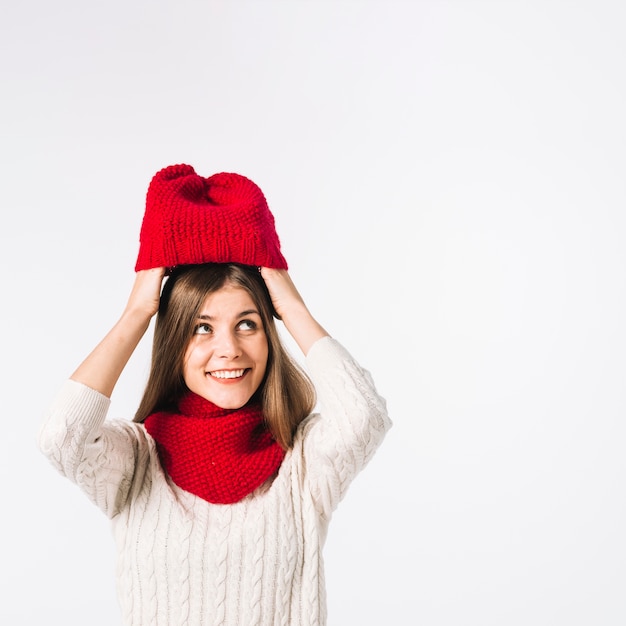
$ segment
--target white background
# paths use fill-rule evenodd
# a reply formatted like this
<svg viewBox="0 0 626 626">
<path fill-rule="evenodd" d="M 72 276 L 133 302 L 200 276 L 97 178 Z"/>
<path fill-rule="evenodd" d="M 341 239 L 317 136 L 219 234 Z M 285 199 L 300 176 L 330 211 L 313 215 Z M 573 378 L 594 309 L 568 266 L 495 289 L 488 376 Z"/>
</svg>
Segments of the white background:
<svg viewBox="0 0 626 626">
<path fill-rule="evenodd" d="M 158 168 L 189 162 L 204 177 L 219 171 L 236 171 L 258 182 L 269 200 L 293 277 L 315 315 L 373 374 L 395 426 L 335 514 L 326 548 L 330 626 L 538 626 L 626 624 L 625 294 L 626 184 L 626 4 L 606 1 L 332 1 L 36 0 L 3 4 L 0 21 L 0 114 L 3 418 L 0 455 L 3 488 L 0 623 L 10 625 L 111 626 L 120 622 L 114 588 L 114 548 L 107 520 L 70 482 L 60 477 L 38 451 L 34 440 L 45 408 L 62 382 L 115 321 L 130 290 L 147 185 Z M 150 345 L 143 342 L 114 393 L 111 417 L 131 417 L 146 377 Z"/>
</svg>

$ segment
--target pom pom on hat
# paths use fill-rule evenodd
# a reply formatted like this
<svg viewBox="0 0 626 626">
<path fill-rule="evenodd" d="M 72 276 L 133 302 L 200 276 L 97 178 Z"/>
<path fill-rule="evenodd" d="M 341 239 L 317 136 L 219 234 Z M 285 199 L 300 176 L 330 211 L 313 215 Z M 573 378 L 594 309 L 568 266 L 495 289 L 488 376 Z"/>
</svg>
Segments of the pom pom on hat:
<svg viewBox="0 0 626 626">
<path fill-rule="evenodd" d="M 179 164 L 166 167 L 155 174 L 147 191 L 145 211 L 140 233 L 140 246 L 135 271 L 157 267 L 172 268 L 176 266 L 211 262 L 222 263 L 232 262 L 248 265 L 287 269 L 287 263 L 280 250 L 280 243 L 275 227 L 275 221 L 262 191 L 254 182 L 237 173 L 218 173 L 206 178 L 199 176 L 191 165 Z"/>
</svg>

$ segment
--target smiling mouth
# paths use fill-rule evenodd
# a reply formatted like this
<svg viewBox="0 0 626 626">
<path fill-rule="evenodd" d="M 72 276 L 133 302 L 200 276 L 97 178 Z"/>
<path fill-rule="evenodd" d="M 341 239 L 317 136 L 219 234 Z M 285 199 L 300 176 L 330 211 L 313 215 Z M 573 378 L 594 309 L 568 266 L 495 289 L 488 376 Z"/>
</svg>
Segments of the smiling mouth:
<svg viewBox="0 0 626 626">
<path fill-rule="evenodd" d="M 236 370 L 220 370 L 207 372 L 211 377 L 219 379 L 232 379 L 241 378 L 247 370 L 244 369 L 240 369 Z"/>
</svg>

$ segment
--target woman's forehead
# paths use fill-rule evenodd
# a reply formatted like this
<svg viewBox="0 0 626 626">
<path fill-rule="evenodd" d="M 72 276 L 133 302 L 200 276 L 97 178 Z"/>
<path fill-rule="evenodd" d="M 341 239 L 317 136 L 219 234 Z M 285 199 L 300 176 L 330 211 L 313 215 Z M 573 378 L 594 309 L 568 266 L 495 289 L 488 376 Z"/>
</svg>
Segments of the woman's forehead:
<svg viewBox="0 0 626 626">
<path fill-rule="evenodd" d="M 258 313 L 258 308 L 249 291 L 242 287 L 231 283 L 227 283 L 215 291 L 207 295 L 199 310 L 199 316 L 208 319 L 222 317 L 231 317 L 253 312 Z"/>
</svg>

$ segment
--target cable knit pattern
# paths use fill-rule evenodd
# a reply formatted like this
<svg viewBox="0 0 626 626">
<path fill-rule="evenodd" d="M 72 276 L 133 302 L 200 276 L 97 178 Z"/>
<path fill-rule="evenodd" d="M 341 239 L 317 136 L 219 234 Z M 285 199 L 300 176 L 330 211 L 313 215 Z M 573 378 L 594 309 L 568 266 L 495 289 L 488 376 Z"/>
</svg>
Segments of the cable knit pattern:
<svg viewBox="0 0 626 626">
<path fill-rule="evenodd" d="M 76 483 L 111 520 L 118 552 L 117 585 L 124 623 L 128 626 L 233 626 L 325 626 L 326 602 L 322 553 L 330 518 L 354 478 L 370 460 L 391 424 L 383 400 L 377 393 L 368 372 L 362 369 L 336 340 L 326 337 L 313 344 L 305 362 L 318 393 L 321 408 L 302 423 L 276 477 L 237 503 L 227 505 L 213 504 L 179 488 L 163 471 L 154 442 L 142 425 L 125 420 L 105 420 L 110 400 L 79 383 L 68 380 L 53 403 L 38 437 L 41 449 L 60 472 Z"/>
</svg>

